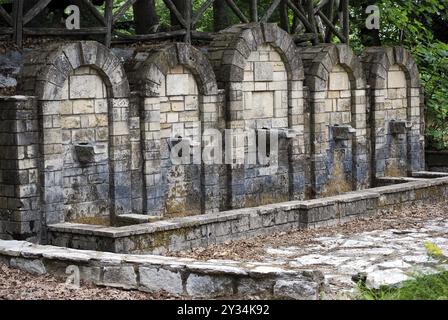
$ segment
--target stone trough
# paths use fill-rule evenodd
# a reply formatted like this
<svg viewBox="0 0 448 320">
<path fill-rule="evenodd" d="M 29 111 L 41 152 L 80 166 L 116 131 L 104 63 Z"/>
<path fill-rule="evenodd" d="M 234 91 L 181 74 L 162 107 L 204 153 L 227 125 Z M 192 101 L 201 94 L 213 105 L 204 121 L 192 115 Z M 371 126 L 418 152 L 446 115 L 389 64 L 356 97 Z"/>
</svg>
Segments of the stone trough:
<svg viewBox="0 0 448 320">
<path fill-rule="evenodd" d="M 400 183 L 324 198 L 304 201 L 296 201 L 228 211 L 217 214 L 208 214 L 182 218 L 177 218 L 149 223 L 143 223 L 120 227 L 109 227 L 66 223 L 49 225 L 48 235 L 50 244 L 65 247 L 121 253 L 145 253 L 162 254 L 168 251 L 177 251 L 206 246 L 227 241 L 284 231 L 318 227 L 341 223 L 357 218 L 371 216 L 378 212 L 396 210 L 410 205 L 432 203 L 448 197 L 448 176 L 439 178 L 428 179 L 422 178 L 406 178 Z M 423 176 L 432 174 L 422 172 L 415 175 Z M 390 178 L 392 182 L 397 183 L 398 178 Z"/>
</svg>

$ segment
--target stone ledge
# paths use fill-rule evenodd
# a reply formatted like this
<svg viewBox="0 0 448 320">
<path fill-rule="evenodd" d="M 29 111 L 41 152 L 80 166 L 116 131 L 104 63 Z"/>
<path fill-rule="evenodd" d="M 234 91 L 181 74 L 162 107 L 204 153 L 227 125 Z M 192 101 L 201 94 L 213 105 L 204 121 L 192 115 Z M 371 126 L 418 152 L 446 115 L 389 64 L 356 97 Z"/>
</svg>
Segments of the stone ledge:
<svg viewBox="0 0 448 320">
<path fill-rule="evenodd" d="M 8 241 L 0 240 L 0 258 L 12 267 L 36 274 L 45 274 L 50 272 L 57 276 L 66 277 L 66 267 L 73 265 L 79 267 L 81 279 L 98 285 L 128 289 L 155 292 L 163 290 L 173 294 L 202 298 L 235 297 L 276 299 L 277 298 L 302 299 L 318 299 L 324 284 L 324 278 L 322 272 L 296 269 L 286 269 L 279 266 L 265 263 L 245 263 L 234 261 L 209 261 L 205 262 L 186 258 L 178 258 L 148 255 L 128 255 L 37 245 L 21 241 Z M 292 285 L 279 296 L 274 288 L 280 286 Z M 285 297 L 284 292 L 290 292 Z"/>
<path fill-rule="evenodd" d="M 295 201 L 252 208 L 247 208 L 212 214 L 166 220 L 123 227 L 106 227 L 64 223 L 50 226 L 49 231 L 49 243 L 60 246 L 69 246 L 79 249 L 88 249 L 124 253 L 154 253 L 159 254 L 168 251 L 174 251 L 185 250 L 197 247 L 204 247 L 229 240 L 304 228 L 310 228 L 345 223 L 358 217 L 370 216 L 381 211 L 395 210 L 401 206 L 416 203 L 432 202 L 448 193 L 448 177 L 432 179 L 420 179 L 410 182 L 357 191 L 326 198 L 303 201 Z"/>
</svg>

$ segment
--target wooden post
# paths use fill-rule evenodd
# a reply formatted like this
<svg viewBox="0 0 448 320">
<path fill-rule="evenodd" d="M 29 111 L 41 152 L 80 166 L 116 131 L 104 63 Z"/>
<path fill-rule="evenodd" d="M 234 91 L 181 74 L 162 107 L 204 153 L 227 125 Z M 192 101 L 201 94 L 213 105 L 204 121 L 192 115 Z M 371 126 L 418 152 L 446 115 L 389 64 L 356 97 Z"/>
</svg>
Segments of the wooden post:
<svg viewBox="0 0 448 320">
<path fill-rule="evenodd" d="M 13 37 L 16 44 L 19 48 L 22 48 L 23 42 L 23 6 L 24 0 L 16 0 L 15 2 L 14 0 L 13 11 L 13 21 L 14 23 L 13 27 L 14 31 L 14 35 Z"/>
<path fill-rule="evenodd" d="M 330 0 L 328 6 L 327 16 L 330 22 L 333 23 L 334 23 L 335 12 L 334 8 L 335 4 L 335 0 Z M 333 33 L 331 29 L 327 25 L 326 31 L 325 38 L 324 42 L 329 43 L 331 43 L 331 41 Z"/>
<path fill-rule="evenodd" d="M 343 34 L 346 39 L 346 43 L 349 44 L 349 30 L 350 26 L 349 19 L 349 0 L 342 0 L 342 11 L 343 19 L 342 24 Z"/>
<path fill-rule="evenodd" d="M 105 19 L 107 31 L 106 32 L 104 44 L 106 47 L 110 47 L 111 43 L 113 27 L 113 0 L 106 0 L 105 7 Z"/>
<path fill-rule="evenodd" d="M 186 24 L 186 33 L 184 41 L 186 43 L 191 43 L 191 37 L 192 17 L 192 0 L 185 0 L 186 4 L 185 17 L 184 17 Z"/>
<path fill-rule="evenodd" d="M 318 44 L 319 41 L 317 40 L 319 39 L 318 34 L 316 21 L 314 13 L 314 9 L 313 0 L 308 0 L 307 3 L 307 9 L 308 17 L 310 24 L 312 28 L 312 32 L 316 34 L 316 37 L 314 41 L 313 40 L 313 44 Z"/>
<path fill-rule="evenodd" d="M 258 5 L 257 0 L 251 0 L 250 3 L 251 18 L 251 22 L 258 22 Z"/>
<path fill-rule="evenodd" d="M 290 28 L 288 10 L 287 0 L 282 0 L 282 1 L 279 6 L 280 16 L 280 24 L 281 28 L 285 30 L 286 32 L 290 33 Z"/>
</svg>

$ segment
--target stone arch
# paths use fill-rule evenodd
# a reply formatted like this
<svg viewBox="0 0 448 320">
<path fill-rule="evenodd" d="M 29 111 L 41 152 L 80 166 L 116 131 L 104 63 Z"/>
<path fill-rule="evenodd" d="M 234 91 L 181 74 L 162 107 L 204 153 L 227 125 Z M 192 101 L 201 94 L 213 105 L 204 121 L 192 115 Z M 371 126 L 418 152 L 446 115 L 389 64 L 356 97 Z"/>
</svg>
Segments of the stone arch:
<svg viewBox="0 0 448 320">
<path fill-rule="evenodd" d="M 200 50 L 186 43 L 176 43 L 155 47 L 148 51 L 137 54 L 133 65 L 129 67 L 131 85 L 132 89 L 137 91 L 142 95 L 148 97 L 160 95 L 160 80 L 162 76 L 166 76 L 169 70 L 179 65 L 186 67 L 195 77 L 198 84 L 198 88 L 201 95 L 216 95 L 218 91 L 215 75 L 208 59 Z"/>
<path fill-rule="evenodd" d="M 208 48 L 208 56 L 214 68 L 218 83 L 218 87 L 226 90 L 226 128 L 242 130 L 248 135 L 255 130 L 255 135 L 262 130 L 275 131 L 281 137 L 279 145 L 278 162 L 281 169 L 274 174 L 258 163 L 254 166 L 241 163 L 227 165 L 227 185 L 221 188 L 227 190 L 227 208 L 237 208 L 254 206 L 304 198 L 306 182 L 304 170 L 306 160 L 304 136 L 306 132 L 303 105 L 303 83 L 304 75 L 301 61 L 295 44 L 290 35 L 274 24 L 265 24 L 252 23 L 233 26 L 220 32 Z M 235 139 L 241 136 L 242 132 L 234 132 Z M 244 151 L 244 157 L 249 159 L 249 151 Z M 233 146 L 236 155 L 240 148 Z M 242 163 L 243 159 L 234 159 L 234 161 Z M 250 142 L 242 142 L 249 146 Z"/>
<path fill-rule="evenodd" d="M 361 62 L 351 49 L 346 45 L 323 44 L 307 48 L 300 48 L 305 70 L 305 83 L 309 90 L 309 103 L 311 128 L 310 141 L 312 157 L 311 176 L 313 193 L 318 196 L 331 195 L 364 188 L 370 184 L 368 180 L 367 141 L 366 132 L 367 128 L 366 117 L 366 83 Z"/>
<path fill-rule="evenodd" d="M 83 41 L 66 44 L 56 44 L 41 52 L 33 52 L 26 58 L 19 85 L 19 92 L 36 96 L 38 103 L 40 142 L 40 162 L 39 173 L 42 185 L 41 194 L 42 210 L 46 218 L 45 225 L 64 222 L 67 218 L 67 197 L 65 191 L 71 189 L 66 186 L 68 170 L 64 159 L 66 151 L 75 153 L 78 166 L 69 168 L 75 176 L 78 171 L 80 176 L 89 171 L 88 186 L 93 188 L 104 197 L 107 204 L 108 219 L 113 223 L 116 216 L 131 212 L 131 183 L 129 166 L 130 160 L 129 133 L 129 85 L 121 63 L 109 49 L 94 41 Z M 77 128 L 81 131 L 92 130 L 90 135 L 81 141 L 67 140 L 66 124 L 65 117 L 68 113 L 77 124 L 69 128 Z M 69 90 L 69 83 L 75 76 L 84 77 L 97 81 L 101 92 L 101 97 L 91 93 L 92 89 L 89 82 L 78 82 L 76 88 L 82 89 L 75 94 Z M 89 215 L 97 211 L 88 208 L 89 200 L 81 199 L 75 203 L 87 208 L 88 216 L 82 218 L 82 222 L 96 224 L 97 218 Z M 94 131 L 93 118 L 98 119 L 100 114 L 106 134 L 103 138 L 98 138 L 98 132 Z M 101 157 L 101 161 L 97 159 L 97 152 L 102 139 L 101 148 L 104 148 Z M 102 100 L 101 112 L 97 105 L 98 99 Z M 89 128 L 81 124 L 81 117 L 86 124 Z M 98 169 L 102 160 L 104 167 Z M 64 108 L 68 105 L 72 106 L 70 110 Z M 93 174 L 99 175 L 95 181 Z M 77 106 L 75 111 L 75 101 Z"/>
<path fill-rule="evenodd" d="M 20 80 L 18 86 L 18 92 L 34 96 L 39 100 L 57 100 L 61 98 L 62 90 L 65 82 L 73 71 L 84 66 L 88 66 L 98 71 L 108 87 L 108 93 L 111 98 L 129 98 L 129 86 L 124 69 L 119 59 L 108 49 L 100 43 L 93 41 L 82 41 L 68 44 L 64 44 L 50 45 L 50 48 L 36 55 L 35 51 L 29 53 L 26 58 Z"/>
<path fill-rule="evenodd" d="M 424 166 L 423 152 L 424 148 L 423 144 L 424 140 L 423 136 L 424 126 L 421 98 L 421 86 L 418 68 L 409 51 L 401 47 L 371 47 L 364 50 L 362 57 L 365 71 L 371 90 L 369 121 L 371 125 L 371 146 L 372 178 L 388 176 L 405 176 L 415 171 L 423 170 Z M 402 82 L 391 74 L 399 75 L 404 74 Z M 397 83 L 391 85 L 392 80 Z"/>
<path fill-rule="evenodd" d="M 132 89 L 140 94 L 141 121 L 145 124 L 141 129 L 142 142 L 143 146 L 144 180 L 143 192 L 144 196 L 143 211 L 148 214 L 169 217 L 214 212 L 219 210 L 220 196 L 219 185 L 211 182 L 218 179 L 216 167 L 198 163 L 197 158 L 192 158 L 190 163 L 174 164 L 171 159 L 172 135 L 181 131 L 182 141 L 189 141 L 194 152 L 202 151 L 202 144 L 207 138 L 206 129 L 222 129 L 220 123 L 223 111 L 221 107 L 223 95 L 219 92 L 213 70 L 208 60 L 201 51 L 188 44 L 181 43 L 159 45 L 144 52 L 138 52 L 129 68 Z"/>
<path fill-rule="evenodd" d="M 215 70 L 218 85 L 222 86 L 226 83 L 243 81 L 245 63 L 252 52 L 256 51 L 259 46 L 265 44 L 269 44 L 277 50 L 286 66 L 288 75 L 288 80 L 293 81 L 299 81 L 304 79 L 304 74 L 302 64 L 300 57 L 297 53 L 296 45 L 290 35 L 275 24 L 262 24 L 253 23 L 249 24 L 236 25 L 224 30 L 219 33 L 209 48 L 208 56 Z"/>
</svg>

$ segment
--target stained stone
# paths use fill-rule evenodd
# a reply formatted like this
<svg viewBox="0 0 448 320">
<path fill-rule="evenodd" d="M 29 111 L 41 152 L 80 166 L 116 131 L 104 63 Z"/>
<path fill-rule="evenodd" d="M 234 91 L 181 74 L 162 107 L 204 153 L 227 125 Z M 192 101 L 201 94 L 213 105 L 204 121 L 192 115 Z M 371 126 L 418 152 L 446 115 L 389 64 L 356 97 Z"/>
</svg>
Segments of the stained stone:
<svg viewBox="0 0 448 320">
<path fill-rule="evenodd" d="M 37 259 L 36 260 L 32 260 L 20 258 L 14 258 L 10 260 L 10 266 L 16 268 L 20 269 L 27 272 L 34 274 L 42 275 L 46 273 L 47 272 L 45 267 L 41 260 Z"/>
<path fill-rule="evenodd" d="M 159 291 L 163 290 L 170 293 L 175 294 L 182 294 L 183 290 L 181 273 L 177 272 L 172 272 L 164 269 L 160 269 L 145 267 L 139 267 L 140 282 L 140 286 L 147 290 L 154 291 Z"/>
<path fill-rule="evenodd" d="M 390 287 L 398 284 L 411 278 L 404 273 L 401 269 L 395 268 L 394 269 L 380 270 L 372 272 L 367 275 L 366 286 L 371 289 L 379 289 L 384 286 Z"/>
<path fill-rule="evenodd" d="M 308 300 L 315 300 L 318 294 L 318 289 L 315 283 L 312 283 L 304 281 L 292 281 L 278 280 L 274 286 L 274 295 L 280 299 Z"/>
</svg>

